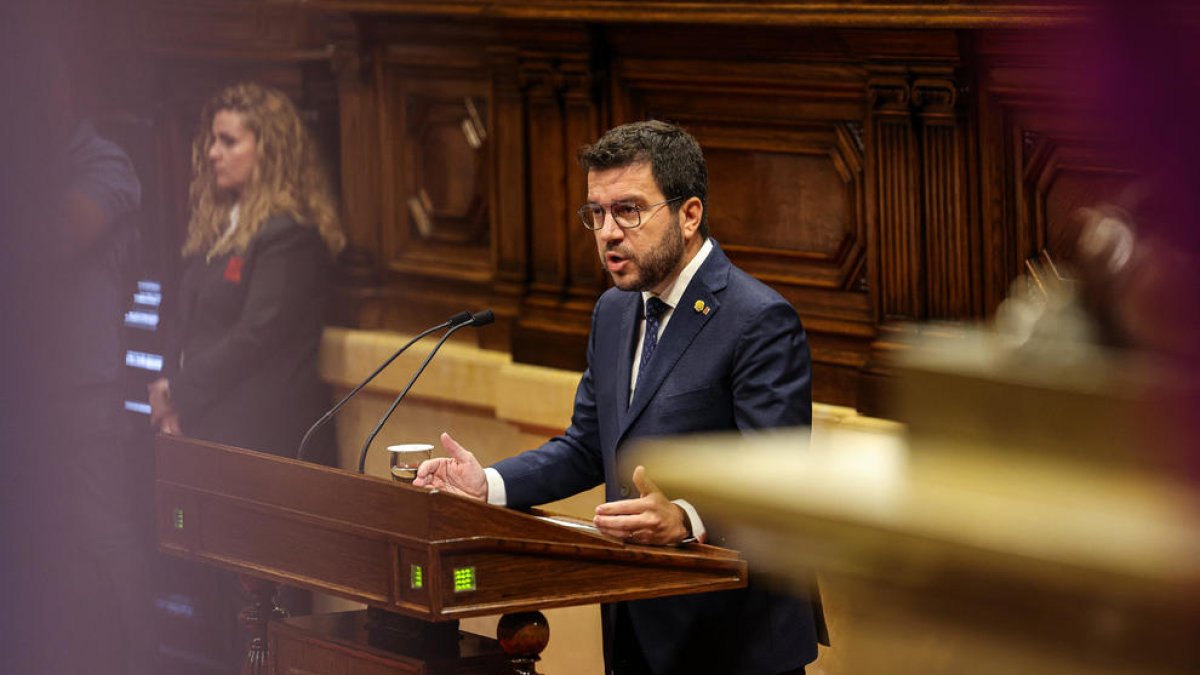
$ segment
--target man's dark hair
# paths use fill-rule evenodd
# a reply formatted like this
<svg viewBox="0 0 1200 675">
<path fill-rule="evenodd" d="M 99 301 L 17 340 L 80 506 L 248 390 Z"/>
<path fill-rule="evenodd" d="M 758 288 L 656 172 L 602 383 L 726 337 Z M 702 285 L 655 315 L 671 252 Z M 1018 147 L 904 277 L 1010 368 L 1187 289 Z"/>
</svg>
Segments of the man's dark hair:
<svg viewBox="0 0 1200 675">
<path fill-rule="evenodd" d="M 679 198 L 685 200 L 694 196 L 700 199 L 704 206 L 700 226 L 700 233 L 705 240 L 709 237 L 707 200 L 707 169 L 701 148 L 695 138 L 678 126 L 657 120 L 650 120 L 621 125 L 605 133 L 595 144 L 582 148 L 579 153 L 579 162 L 585 171 L 600 170 L 623 167 L 640 162 L 648 162 L 657 185 L 666 199 Z"/>
</svg>

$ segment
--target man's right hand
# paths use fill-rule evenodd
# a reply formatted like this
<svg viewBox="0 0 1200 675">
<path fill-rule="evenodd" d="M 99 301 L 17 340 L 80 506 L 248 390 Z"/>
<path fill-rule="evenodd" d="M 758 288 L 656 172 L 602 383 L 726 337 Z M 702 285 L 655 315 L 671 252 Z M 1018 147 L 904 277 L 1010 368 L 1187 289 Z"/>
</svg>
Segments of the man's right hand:
<svg viewBox="0 0 1200 675">
<path fill-rule="evenodd" d="M 447 433 L 442 433 L 440 439 L 444 449 L 449 456 L 427 460 L 420 465 L 413 486 L 434 488 L 484 501 L 488 498 L 488 484 L 483 468 L 474 455 L 459 444 Z"/>
</svg>

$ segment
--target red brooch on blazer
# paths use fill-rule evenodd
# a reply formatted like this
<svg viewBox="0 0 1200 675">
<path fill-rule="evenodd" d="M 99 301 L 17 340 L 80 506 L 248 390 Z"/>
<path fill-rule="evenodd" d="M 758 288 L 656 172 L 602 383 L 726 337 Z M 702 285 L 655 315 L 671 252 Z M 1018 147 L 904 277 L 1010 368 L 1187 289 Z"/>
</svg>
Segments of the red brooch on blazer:
<svg viewBox="0 0 1200 675">
<path fill-rule="evenodd" d="M 244 260 L 241 256 L 234 255 L 230 257 L 226 266 L 223 276 L 226 281 L 237 284 L 242 282 L 242 272 Z"/>
</svg>

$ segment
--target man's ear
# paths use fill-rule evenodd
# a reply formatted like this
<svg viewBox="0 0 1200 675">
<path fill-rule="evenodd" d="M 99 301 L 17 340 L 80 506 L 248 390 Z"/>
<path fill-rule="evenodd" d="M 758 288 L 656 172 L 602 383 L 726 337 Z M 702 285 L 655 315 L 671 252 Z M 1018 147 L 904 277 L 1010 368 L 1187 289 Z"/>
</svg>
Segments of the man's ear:
<svg viewBox="0 0 1200 675">
<path fill-rule="evenodd" d="M 689 239 L 695 235 L 699 230 L 703 214 L 704 206 L 701 200 L 694 196 L 687 199 L 680 208 L 679 213 L 679 221 L 685 238 Z"/>
</svg>

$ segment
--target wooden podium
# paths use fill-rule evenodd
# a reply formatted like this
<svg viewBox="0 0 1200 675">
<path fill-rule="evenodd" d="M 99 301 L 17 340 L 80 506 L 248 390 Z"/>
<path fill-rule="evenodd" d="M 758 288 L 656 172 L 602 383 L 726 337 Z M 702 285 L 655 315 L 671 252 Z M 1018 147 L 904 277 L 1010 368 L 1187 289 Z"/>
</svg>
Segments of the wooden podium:
<svg viewBox="0 0 1200 675">
<path fill-rule="evenodd" d="M 242 573 L 255 604 L 242 616 L 254 632 L 247 664 L 248 672 L 299 672 L 530 673 L 549 632 L 538 609 L 741 588 L 746 585 L 746 564 L 735 551 L 698 545 L 675 549 L 625 544 L 588 530 L 578 520 L 538 512 L 522 513 L 438 491 L 194 439 L 160 435 L 156 442 L 156 500 L 158 545 L 165 552 Z M 365 612 L 271 622 L 280 616 L 272 602 L 276 582 L 336 595 L 369 605 Z M 502 614 L 498 642 L 457 631 L 457 618 Z M 286 658 L 286 667 L 271 666 Z"/>
</svg>

